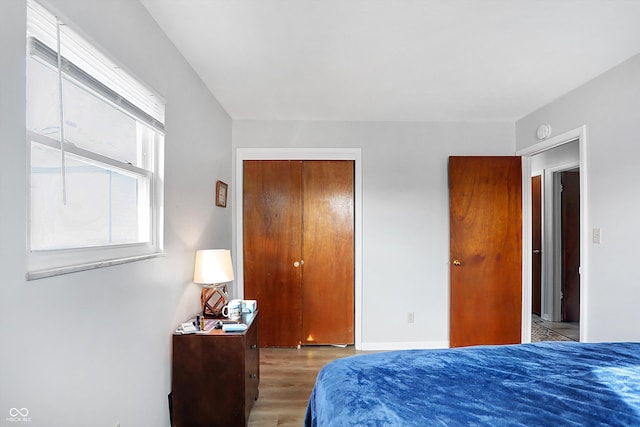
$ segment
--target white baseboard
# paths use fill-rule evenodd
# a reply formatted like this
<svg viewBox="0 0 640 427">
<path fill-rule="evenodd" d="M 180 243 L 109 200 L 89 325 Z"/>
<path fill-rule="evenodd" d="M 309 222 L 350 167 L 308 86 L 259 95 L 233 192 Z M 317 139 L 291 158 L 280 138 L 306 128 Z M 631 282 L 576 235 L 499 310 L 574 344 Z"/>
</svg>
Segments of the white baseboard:
<svg viewBox="0 0 640 427">
<path fill-rule="evenodd" d="M 422 349 L 442 349 L 449 348 L 449 341 L 422 341 L 420 342 L 362 342 L 362 348 L 357 349 L 364 351 L 380 351 L 399 350 Z"/>
</svg>

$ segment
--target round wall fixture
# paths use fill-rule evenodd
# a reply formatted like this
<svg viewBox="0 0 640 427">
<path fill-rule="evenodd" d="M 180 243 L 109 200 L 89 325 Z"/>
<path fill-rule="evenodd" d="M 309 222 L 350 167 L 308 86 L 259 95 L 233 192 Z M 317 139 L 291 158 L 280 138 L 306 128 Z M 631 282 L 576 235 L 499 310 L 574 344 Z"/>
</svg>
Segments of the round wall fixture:
<svg viewBox="0 0 640 427">
<path fill-rule="evenodd" d="M 538 139 L 541 140 L 545 139 L 549 137 L 551 133 L 551 126 L 547 124 L 541 124 L 537 129 L 537 130 L 536 134 Z"/>
</svg>

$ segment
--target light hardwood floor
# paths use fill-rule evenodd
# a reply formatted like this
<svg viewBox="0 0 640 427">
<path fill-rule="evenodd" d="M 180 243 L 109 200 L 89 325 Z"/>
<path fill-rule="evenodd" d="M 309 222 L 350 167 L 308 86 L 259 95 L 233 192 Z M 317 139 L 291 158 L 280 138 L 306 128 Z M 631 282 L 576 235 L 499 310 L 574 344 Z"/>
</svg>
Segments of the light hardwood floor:
<svg viewBox="0 0 640 427">
<path fill-rule="evenodd" d="M 303 425 L 307 402 L 314 384 L 318 372 L 322 366 L 335 359 L 363 353 L 355 350 L 352 345 L 345 348 L 329 346 L 310 346 L 299 349 L 271 348 L 260 348 L 260 374 L 259 399 L 255 402 L 249 418 L 248 427 L 294 426 L 299 427 Z"/>
</svg>

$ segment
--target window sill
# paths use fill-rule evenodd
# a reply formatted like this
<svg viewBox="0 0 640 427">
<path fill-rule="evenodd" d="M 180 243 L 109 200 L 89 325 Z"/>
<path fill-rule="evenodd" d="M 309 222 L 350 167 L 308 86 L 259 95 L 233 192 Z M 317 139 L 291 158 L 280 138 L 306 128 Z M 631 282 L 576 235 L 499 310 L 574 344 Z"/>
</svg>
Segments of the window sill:
<svg viewBox="0 0 640 427">
<path fill-rule="evenodd" d="M 26 272 L 26 278 L 28 281 L 57 276 L 72 273 L 106 267 L 160 257 L 167 256 L 166 252 L 159 252 L 155 253 L 108 260 L 97 261 L 84 264 L 53 268 Z"/>
</svg>

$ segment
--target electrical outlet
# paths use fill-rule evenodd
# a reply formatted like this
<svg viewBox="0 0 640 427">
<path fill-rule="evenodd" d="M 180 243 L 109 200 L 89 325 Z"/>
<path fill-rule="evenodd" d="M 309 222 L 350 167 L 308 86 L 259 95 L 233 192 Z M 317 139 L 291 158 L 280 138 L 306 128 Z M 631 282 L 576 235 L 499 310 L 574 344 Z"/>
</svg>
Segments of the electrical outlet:
<svg viewBox="0 0 640 427">
<path fill-rule="evenodd" d="M 596 244 L 600 244 L 601 242 L 601 229 L 599 228 L 594 228 L 593 231 L 593 243 Z"/>
<path fill-rule="evenodd" d="M 408 312 L 408 316 L 407 319 L 408 323 L 414 323 L 414 312 Z"/>
</svg>

